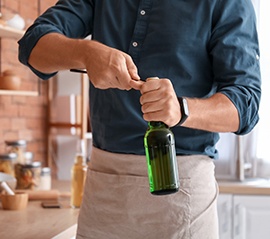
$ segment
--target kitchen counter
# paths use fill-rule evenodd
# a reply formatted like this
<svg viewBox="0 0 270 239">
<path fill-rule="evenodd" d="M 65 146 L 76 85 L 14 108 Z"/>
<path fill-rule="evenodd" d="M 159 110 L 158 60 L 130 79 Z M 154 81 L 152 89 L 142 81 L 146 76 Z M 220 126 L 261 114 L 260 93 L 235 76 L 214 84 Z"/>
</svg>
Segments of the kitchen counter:
<svg viewBox="0 0 270 239">
<path fill-rule="evenodd" d="M 41 207 L 41 201 L 29 201 L 27 208 L 20 211 L 15 211 L 3 210 L 0 206 L 0 238 L 7 239 L 62 239 L 66 239 L 75 238 L 79 209 L 72 209 L 69 205 L 70 198 L 68 196 L 70 189 L 70 181 L 54 181 L 52 187 L 53 189 L 57 189 L 61 192 L 64 192 L 65 197 L 60 197 L 61 208 L 55 208 L 45 209 Z M 270 195 L 270 180 L 266 179 L 256 179 L 254 180 L 247 180 L 243 182 L 224 180 L 218 180 L 218 182 L 220 193 L 252 195 Z"/>
<path fill-rule="evenodd" d="M 61 208 L 49 208 L 45 209 L 41 207 L 41 201 L 29 201 L 26 209 L 18 211 L 4 210 L 0 209 L 0 239 L 53 239 L 64 239 L 75 238 L 76 227 L 79 209 L 74 209 L 69 206 L 69 202 L 70 198 L 67 196 L 63 197 L 60 197 L 59 201 L 61 205 Z M 52 188 L 57 189 L 61 192 L 68 192 L 70 183 L 69 181 L 53 182 Z"/>
<path fill-rule="evenodd" d="M 220 193 L 234 194 L 249 195 L 270 195 L 270 180 L 268 179 L 259 178 L 255 179 L 246 179 L 246 180 L 242 182 L 238 181 L 222 180 L 217 180 L 218 182 Z"/>
</svg>

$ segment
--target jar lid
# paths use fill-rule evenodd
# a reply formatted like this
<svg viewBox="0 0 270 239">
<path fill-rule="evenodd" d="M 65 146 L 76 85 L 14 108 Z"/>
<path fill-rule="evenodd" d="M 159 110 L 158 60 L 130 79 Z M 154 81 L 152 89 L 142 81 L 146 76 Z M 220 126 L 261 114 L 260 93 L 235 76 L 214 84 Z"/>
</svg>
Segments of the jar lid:
<svg viewBox="0 0 270 239">
<path fill-rule="evenodd" d="M 41 170 L 41 174 L 44 175 L 50 175 L 51 171 L 52 170 L 48 167 L 43 167 Z"/>
<path fill-rule="evenodd" d="M 31 162 L 33 163 L 25 164 L 22 166 L 25 168 L 37 168 L 41 167 L 41 162 Z"/>
<path fill-rule="evenodd" d="M 42 170 L 42 172 L 46 172 L 46 173 L 51 171 L 52 170 L 48 167 L 43 167 Z"/>
<path fill-rule="evenodd" d="M 0 154 L 0 160 L 12 160 L 17 158 L 17 154 L 15 153 L 9 153 L 7 154 Z"/>
<path fill-rule="evenodd" d="M 5 141 L 5 143 L 9 146 L 26 146 L 27 144 L 26 140 L 18 140 L 16 141 Z"/>
</svg>

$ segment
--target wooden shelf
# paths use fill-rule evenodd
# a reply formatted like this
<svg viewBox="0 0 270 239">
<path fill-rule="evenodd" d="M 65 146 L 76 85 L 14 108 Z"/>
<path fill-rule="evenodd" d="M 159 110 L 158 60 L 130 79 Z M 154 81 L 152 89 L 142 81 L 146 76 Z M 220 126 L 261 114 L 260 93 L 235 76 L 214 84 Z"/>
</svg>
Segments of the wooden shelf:
<svg viewBox="0 0 270 239">
<path fill-rule="evenodd" d="M 36 91 L 27 91 L 11 90 L 0 90 L 0 96 L 3 95 L 21 96 L 37 96 L 40 94 Z"/>
<path fill-rule="evenodd" d="M 0 24 L 0 38 L 11 38 L 17 40 L 21 38 L 25 32 L 26 31 L 16 29 L 11 27 Z M 38 96 L 40 92 L 36 91 L 28 91 L 10 90 L 1 90 L 0 88 L 0 96 L 2 95 L 6 95 L 25 96 Z"/>
<path fill-rule="evenodd" d="M 82 124 L 77 124 L 67 123 L 61 122 L 57 122 L 53 123 L 55 122 L 50 122 L 49 125 L 49 127 L 64 128 L 70 128 L 74 127 L 77 128 L 81 128 L 82 126 Z"/>
<path fill-rule="evenodd" d="M 23 30 L 19 30 L 14 28 L 12 28 L 8 26 L 4 26 L 0 24 L 0 37 L 3 38 L 10 38 L 19 39 L 23 36 L 24 32 Z"/>
</svg>

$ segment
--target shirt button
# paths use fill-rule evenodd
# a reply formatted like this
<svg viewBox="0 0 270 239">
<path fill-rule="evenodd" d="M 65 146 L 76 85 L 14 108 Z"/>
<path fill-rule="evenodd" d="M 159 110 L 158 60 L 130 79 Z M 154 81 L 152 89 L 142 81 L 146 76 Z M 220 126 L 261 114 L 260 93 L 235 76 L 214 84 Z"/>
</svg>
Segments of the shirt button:
<svg viewBox="0 0 270 239">
<path fill-rule="evenodd" d="M 138 45 L 138 43 L 136 42 L 134 42 L 132 43 L 133 47 L 137 47 Z"/>
<path fill-rule="evenodd" d="M 146 14 L 145 10 L 141 10 L 140 13 L 141 15 L 145 15 Z"/>
</svg>

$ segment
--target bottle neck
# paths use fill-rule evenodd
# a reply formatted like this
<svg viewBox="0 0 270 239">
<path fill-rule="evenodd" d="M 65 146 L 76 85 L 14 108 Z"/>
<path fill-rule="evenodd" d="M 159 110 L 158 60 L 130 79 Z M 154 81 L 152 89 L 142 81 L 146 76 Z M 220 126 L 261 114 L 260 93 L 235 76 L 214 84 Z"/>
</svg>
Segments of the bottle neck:
<svg viewBox="0 0 270 239">
<path fill-rule="evenodd" d="M 149 123 L 148 121 L 148 126 L 151 128 L 162 128 L 160 127 L 164 128 L 162 127 L 168 128 L 168 127 L 165 123 L 158 121 L 150 121 Z"/>
<path fill-rule="evenodd" d="M 77 154 L 75 158 L 75 164 L 81 165 L 85 164 L 85 160 L 86 161 L 84 156 L 81 154 Z"/>
</svg>

